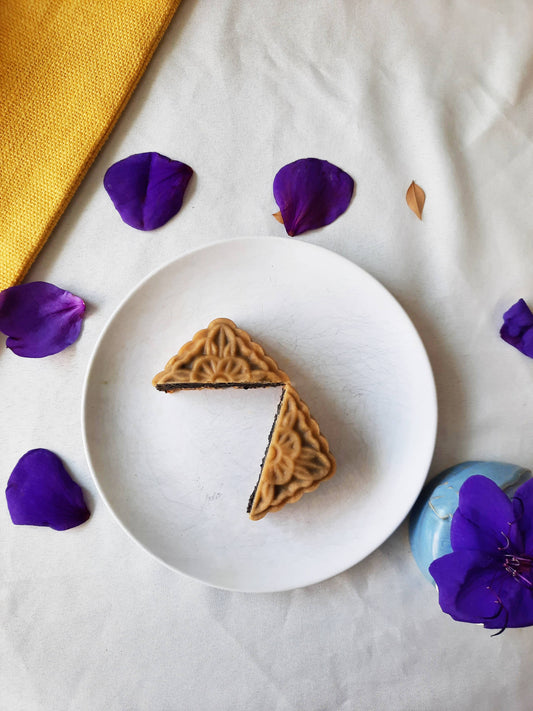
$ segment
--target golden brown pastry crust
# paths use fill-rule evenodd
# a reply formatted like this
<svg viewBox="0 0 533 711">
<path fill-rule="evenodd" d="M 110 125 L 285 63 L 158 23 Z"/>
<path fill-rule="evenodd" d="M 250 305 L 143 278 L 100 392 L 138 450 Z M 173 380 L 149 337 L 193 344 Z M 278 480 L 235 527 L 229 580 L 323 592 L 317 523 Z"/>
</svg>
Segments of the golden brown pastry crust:
<svg viewBox="0 0 533 711">
<path fill-rule="evenodd" d="M 280 410 L 276 420 L 249 515 L 252 520 L 259 520 L 268 513 L 277 511 L 287 504 L 296 502 L 306 493 L 313 491 L 324 481 L 332 477 L 336 469 L 336 462 L 329 449 L 328 442 L 321 433 L 317 422 L 311 415 L 307 406 L 301 399 L 292 385 L 287 384 L 284 389 Z"/>
<path fill-rule="evenodd" d="M 265 354 L 263 348 L 252 340 L 246 332 L 239 328 L 228 318 L 217 318 L 209 324 L 208 328 L 197 332 L 192 340 L 185 344 L 174 357 L 169 360 L 164 369 L 153 378 L 152 383 L 159 390 L 175 389 L 180 390 L 180 384 L 196 384 L 207 388 L 211 384 L 273 385 L 289 382 L 289 378 L 277 365 L 274 360 Z"/>
</svg>

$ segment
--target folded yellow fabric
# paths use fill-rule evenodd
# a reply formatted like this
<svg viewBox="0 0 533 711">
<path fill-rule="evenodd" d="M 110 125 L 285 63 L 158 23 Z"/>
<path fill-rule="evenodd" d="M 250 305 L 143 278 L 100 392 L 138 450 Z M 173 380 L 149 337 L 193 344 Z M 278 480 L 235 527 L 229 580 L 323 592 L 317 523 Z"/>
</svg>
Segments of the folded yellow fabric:
<svg viewBox="0 0 533 711">
<path fill-rule="evenodd" d="M 0 290 L 16 283 L 22 279 L 55 225 L 126 104 L 181 0 L 0 0 Z"/>
</svg>

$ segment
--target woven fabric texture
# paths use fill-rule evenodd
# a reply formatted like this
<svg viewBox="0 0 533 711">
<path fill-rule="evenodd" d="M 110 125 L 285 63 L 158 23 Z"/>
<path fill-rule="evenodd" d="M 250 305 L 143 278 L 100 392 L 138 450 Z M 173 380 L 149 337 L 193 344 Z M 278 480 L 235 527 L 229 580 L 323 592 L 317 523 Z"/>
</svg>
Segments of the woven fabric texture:
<svg viewBox="0 0 533 711">
<path fill-rule="evenodd" d="M 0 290 L 21 281 L 48 237 L 125 106 L 181 0 L 23 0 L 1 0 L 0 10 Z"/>
</svg>

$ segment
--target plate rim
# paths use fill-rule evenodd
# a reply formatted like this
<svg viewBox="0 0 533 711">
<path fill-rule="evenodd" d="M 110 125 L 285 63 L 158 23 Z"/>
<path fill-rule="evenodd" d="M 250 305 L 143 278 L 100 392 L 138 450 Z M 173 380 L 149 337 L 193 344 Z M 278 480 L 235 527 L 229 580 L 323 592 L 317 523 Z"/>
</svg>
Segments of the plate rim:
<svg viewBox="0 0 533 711">
<path fill-rule="evenodd" d="M 297 585 L 292 584 L 258 589 L 221 585 L 191 574 L 166 561 L 141 541 L 119 517 L 101 486 L 90 453 L 87 432 L 87 413 L 89 382 L 99 349 L 115 319 L 133 295 L 160 272 L 185 259 L 220 246 L 239 243 L 258 244 L 260 240 L 270 240 L 285 244 L 289 238 L 281 236 L 259 235 L 257 236 L 242 236 L 213 241 L 200 247 L 194 248 L 159 265 L 136 283 L 119 302 L 108 318 L 96 340 L 87 364 L 82 387 L 81 410 L 81 430 L 84 452 L 92 479 L 98 493 L 120 527 L 132 540 L 152 557 L 172 571 L 210 587 L 227 591 L 254 594 L 282 592 L 305 588 L 330 579 L 352 568 L 380 548 L 394 533 L 408 516 L 426 480 L 434 453 L 438 427 L 438 404 L 436 384 L 433 369 L 424 343 L 417 329 L 408 313 L 392 292 L 370 273 L 348 258 L 331 249 L 302 240 L 290 240 L 289 245 L 324 252 L 356 269 L 392 299 L 402 314 L 420 348 L 427 371 L 429 388 L 428 397 L 433 422 L 424 461 L 427 463 L 421 469 L 425 474 L 416 489 L 416 494 L 407 511 L 394 519 L 393 523 L 385 529 L 385 533 L 378 537 L 378 542 L 365 554 L 347 565 L 343 562 L 338 569 L 325 575 L 312 576 L 308 581 Z"/>
</svg>

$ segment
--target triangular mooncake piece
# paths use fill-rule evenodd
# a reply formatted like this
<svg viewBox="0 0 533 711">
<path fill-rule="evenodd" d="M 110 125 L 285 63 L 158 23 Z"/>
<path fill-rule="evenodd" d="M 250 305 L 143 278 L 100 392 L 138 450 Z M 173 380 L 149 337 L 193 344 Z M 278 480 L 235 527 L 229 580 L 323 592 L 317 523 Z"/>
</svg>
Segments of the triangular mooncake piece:
<svg viewBox="0 0 533 711">
<path fill-rule="evenodd" d="M 335 459 L 330 452 L 328 442 L 321 433 L 317 422 L 311 415 L 307 406 L 301 399 L 292 385 L 285 384 L 275 420 L 272 428 L 257 484 L 250 498 L 247 511 L 252 520 L 259 520 L 268 513 L 278 511 L 286 504 L 298 501 L 304 494 L 315 490 L 321 483 L 334 475 L 336 467 Z"/>
<path fill-rule="evenodd" d="M 209 324 L 207 328 L 196 333 L 192 340 L 183 345 L 177 354 L 169 360 L 164 369 L 153 378 L 152 383 L 158 390 L 167 391 L 195 388 L 239 387 L 243 388 L 281 385 L 289 381 L 288 376 L 280 370 L 274 360 L 266 355 L 262 347 L 253 341 L 245 331 L 239 328 L 228 318 L 217 318 Z"/>
</svg>

